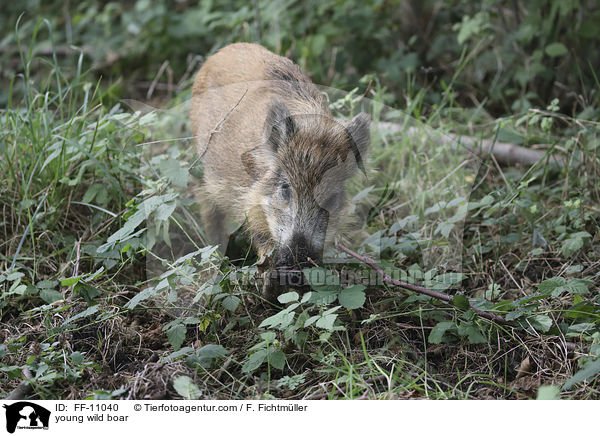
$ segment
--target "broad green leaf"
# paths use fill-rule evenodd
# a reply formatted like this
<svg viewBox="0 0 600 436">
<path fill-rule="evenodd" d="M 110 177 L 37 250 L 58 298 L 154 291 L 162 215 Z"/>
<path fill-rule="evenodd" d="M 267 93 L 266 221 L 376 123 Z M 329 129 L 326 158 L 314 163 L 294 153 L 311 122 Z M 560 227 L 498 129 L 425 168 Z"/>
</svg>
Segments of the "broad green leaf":
<svg viewBox="0 0 600 436">
<path fill-rule="evenodd" d="M 277 350 L 270 353 L 269 352 L 268 359 L 268 363 L 275 368 L 281 370 L 284 368 L 285 363 L 286 359 L 285 360 L 285 355 L 282 351 L 278 350 Z"/>
<path fill-rule="evenodd" d="M 18 271 L 14 271 L 6 276 L 6 280 L 12 282 L 24 277 L 24 273 Z"/>
<path fill-rule="evenodd" d="M 135 308 L 139 303 L 145 300 L 154 296 L 158 293 L 157 289 L 153 287 L 149 287 L 140 292 L 131 299 L 125 306 L 126 308 L 131 309 Z"/>
<path fill-rule="evenodd" d="M 230 295 L 226 297 L 221 301 L 222 306 L 227 310 L 231 312 L 235 312 L 241 301 L 239 297 L 231 295 Z"/>
<path fill-rule="evenodd" d="M 588 361 L 581 370 L 580 370 L 571 378 L 563 385 L 562 390 L 569 390 L 572 386 L 585 380 L 588 380 L 600 373 L 600 358 L 592 361 Z"/>
<path fill-rule="evenodd" d="M 555 296 L 559 296 L 564 290 L 564 286 L 566 283 L 566 279 L 562 277 L 553 277 L 553 278 L 545 280 L 538 285 L 538 290 L 540 293 Z"/>
<path fill-rule="evenodd" d="M 223 347 L 219 345 L 213 344 L 209 344 L 197 350 L 196 353 L 190 355 L 186 360 L 189 363 L 193 365 L 198 364 L 205 368 L 210 368 L 215 358 L 221 357 L 227 355 L 229 352 Z"/>
<path fill-rule="evenodd" d="M 164 221 L 168 220 L 176 208 L 176 202 L 172 201 L 160 205 L 157 209 L 155 214 L 156 220 L 160 221 Z"/>
<path fill-rule="evenodd" d="M 549 385 L 539 387 L 536 399 L 539 400 L 556 400 L 560 399 L 560 390 L 559 386 Z"/>
<path fill-rule="evenodd" d="M 555 57 L 562 56 L 568 53 L 568 51 L 565 45 L 561 43 L 557 42 L 550 44 L 546 46 L 545 51 L 550 57 Z"/>
<path fill-rule="evenodd" d="M 267 349 L 261 349 L 250 355 L 247 361 L 242 367 L 243 372 L 249 373 L 259 368 L 265 360 L 267 356 Z"/>
<path fill-rule="evenodd" d="M 552 326 L 552 320 L 549 316 L 545 315 L 536 315 L 528 319 L 534 328 L 540 332 L 545 333 L 549 331 Z"/>
<path fill-rule="evenodd" d="M 172 158 L 161 161 L 159 165 L 160 171 L 173 185 L 184 188 L 187 187 L 188 182 L 189 174 L 187 169 L 182 167 L 180 162 Z"/>
<path fill-rule="evenodd" d="M 584 279 L 579 279 L 575 278 L 573 279 L 569 279 L 565 285 L 565 289 L 568 293 L 573 294 L 585 294 L 589 293 L 589 287 L 595 283 L 593 281 Z"/>
<path fill-rule="evenodd" d="M 174 361 L 179 358 L 187 355 L 194 352 L 194 348 L 192 347 L 184 347 L 176 351 L 175 351 L 166 356 L 159 359 L 159 362 L 164 363 L 168 363 Z"/>
<path fill-rule="evenodd" d="M 272 331 L 267 331 L 260 334 L 260 338 L 265 341 L 269 343 L 271 343 L 275 341 L 276 337 L 276 333 Z"/>
<path fill-rule="evenodd" d="M 455 322 L 447 321 L 439 322 L 431 331 L 428 338 L 429 343 L 434 344 L 440 344 L 446 331 L 456 326 Z"/>
<path fill-rule="evenodd" d="M 229 354 L 229 351 L 220 345 L 214 344 L 208 344 L 196 350 L 196 354 L 200 357 L 212 358 L 221 357 Z"/>
<path fill-rule="evenodd" d="M 470 304 L 468 298 L 462 294 L 456 294 L 453 298 L 453 305 L 463 310 L 467 310 L 470 308 Z"/>
<path fill-rule="evenodd" d="M 344 307 L 348 309 L 357 309 L 363 306 L 366 300 L 365 291 L 364 293 L 365 286 L 361 285 L 355 285 L 342 290 L 339 295 L 338 299 L 340 304 Z"/>
<path fill-rule="evenodd" d="M 37 288 L 42 289 L 55 289 L 58 284 L 59 283 L 55 280 L 42 280 L 36 283 Z"/>
<path fill-rule="evenodd" d="M 46 303 L 51 304 L 64 298 L 61 292 L 56 291 L 51 289 L 41 289 L 40 292 L 40 296 Z"/>
<path fill-rule="evenodd" d="M 71 358 L 74 363 L 78 365 L 81 365 L 84 361 L 84 357 L 82 353 L 78 352 L 74 352 L 71 354 Z"/>
<path fill-rule="evenodd" d="M 311 292 L 311 296 L 308 301 L 311 303 L 322 305 L 323 304 L 325 305 L 333 303 L 335 301 L 339 294 L 338 290 L 320 290 L 312 293 Z"/>
<path fill-rule="evenodd" d="M 186 376 L 179 376 L 173 381 L 173 386 L 177 393 L 183 397 L 188 400 L 192 400 L 199 399 L 201 394 L 200 390 L 190 377 Z"/>
<path fill-rule="evenodd" d="M 569 238 L 564 241 L 561 247 L 561 252 L 564 256 L 568 257 L 582 248 L 586 239 L 591 238 L 591 235 L 587 232 L 578 232 L 573 234 L 569 235 Z"/>
<path fill-rule="evenodd" d="M 74 321 L 80 319 L 87 317 L 94 314 L 99 311 L 99 306 L 95 306 L 89 307 L 89 308 L 69 318 L 63 322 L 63 326 L 65 326 Z"/>
<path fill-rule="evenodd" d="M 315 325 L 317 327 L 322 328 L 326 330 L 332 330 L 336 319 L 338 315 L 336 314 L 327 314 L 322 316 L 317 320 L 317 321 Z"/>
<path fill-rule="evenodd" d="M 186 333 L 186 327 L 182 324 L 178 324 L 173 327 L 167 331 L 167 336 L 170 342 L 173 346 L 175 350 L 178 350 L 184 342 Z"/>
<path fill-rule="evenodd" d="M 321 316 L 319 315 L 314 315 L 316 316 L 312 316 L 309 318 L 304 322 L 304 327 L 308 327 L 314 323 L 318 320 L 319 320 Z"/>
<path fill-rule="evenodd" d="M 482 334 L 477 326 L 473 324 L 461 323 L 458 327 L 457 331 L 460 336 L 467 336 L 468 341 L 473 344 L 478 344 L 487 343 L 487 340 Z"/>
<path fill-rule="evenodd" d="M 285 293 L 278 296 L 278 301 L 283 304 L 286 304 L 293 301 L 298 301 L 299 297 L 299 293 L 293 291 L 291 292 Z"/>
<path fill-rule="evenodd" d="M 67 278 L 64 278 L 60 279 L 61 283 L 62 286 L 67 287 L 71 286 L 77 283 L 86 276 L 84 275 L 80 275 L 78 276 L 71 277 Z"/>
<path fill-rule="evenodd" d="M 290 308 L 287 308 L 274 315 L 263 320 L 259 326 L 259 327 L 263 327 L 272 328 L 277 327 L 283 329 L 290 325 L 293 321 L 295 316 L 295 312 L 291 311 Z M 296 306 L 299 303 L 295 303 Z"/>
</svg>

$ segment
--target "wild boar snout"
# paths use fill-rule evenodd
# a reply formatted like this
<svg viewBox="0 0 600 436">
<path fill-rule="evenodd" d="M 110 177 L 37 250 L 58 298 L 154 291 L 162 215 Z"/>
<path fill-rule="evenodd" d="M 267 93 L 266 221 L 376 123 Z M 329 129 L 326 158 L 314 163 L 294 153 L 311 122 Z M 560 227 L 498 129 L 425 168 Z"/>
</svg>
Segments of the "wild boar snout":
<svg viewBox="0 0 600 436">
<path fill-rule="evenodd" d="M 275 267 L 278 269 L 300 269 L 309 267 L 316 263 L 320 262 L 322 258 L 322 248 L 324 240 L 318 241 L 313 241 L 301 234 L 295 234 L 289 242 L 289 243 L 280 247 L 277 252 Z"/>
</svg>

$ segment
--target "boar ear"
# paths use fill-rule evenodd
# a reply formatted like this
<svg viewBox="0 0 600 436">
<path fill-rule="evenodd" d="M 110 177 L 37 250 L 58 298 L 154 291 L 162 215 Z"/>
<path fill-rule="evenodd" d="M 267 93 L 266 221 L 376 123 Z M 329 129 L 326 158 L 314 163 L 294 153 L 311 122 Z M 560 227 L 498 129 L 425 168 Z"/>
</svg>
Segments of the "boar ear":
<svg viewBox="0 0 600 436">
<path fill-rule="evenodd" d="M 296 127 L 290 113 L 284 103 L 277 99 L 274 99 L 269 105 L 265 122 L 265 140 L 267 144 L 271 146 L 273 151 L 277 152 L 278 148 L 288 142 L 295 133 Z"/>
<path fill-rule="evenodd" d="M 363 162 L 367 155 L 370 143 L 370 117 L 365 113 L 359 113 L 347 124 L 346 128 L 350 138 L 350 147 L 355 156 L 358 167 L 364 172 L 364 167 Z"/>
</svg>

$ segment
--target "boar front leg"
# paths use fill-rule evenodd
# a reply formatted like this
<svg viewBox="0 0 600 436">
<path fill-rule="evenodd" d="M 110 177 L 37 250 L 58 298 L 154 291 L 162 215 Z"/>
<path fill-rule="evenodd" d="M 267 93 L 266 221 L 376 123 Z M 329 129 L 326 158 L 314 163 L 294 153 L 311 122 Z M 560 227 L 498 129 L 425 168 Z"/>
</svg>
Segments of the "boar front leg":
<svg viewBox="0 0 600 436">
<path fill-rule="evenodd" d="M 201 212 L 201 216 L 204 228 L 208 241 L 212 245 L 217 245 L 222 255 L 225 255 L 229 239 L 229 235 L 227 223 L 228 217 L 218 205 L 210 204 L 205 204 Z"/>
</svg>

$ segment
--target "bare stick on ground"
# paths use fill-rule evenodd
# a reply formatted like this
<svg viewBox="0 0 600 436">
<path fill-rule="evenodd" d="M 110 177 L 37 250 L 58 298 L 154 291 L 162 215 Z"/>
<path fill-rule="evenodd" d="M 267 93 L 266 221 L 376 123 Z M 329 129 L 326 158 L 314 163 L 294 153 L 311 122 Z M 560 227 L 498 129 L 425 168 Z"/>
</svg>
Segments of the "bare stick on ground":
<svg viewBox="0 0 600 436">
<path fill-rule="evenodd" d="M 339 243 L 335 243 L 337 248 L 353 257 L 372 268 L 380 275 L 385 282 L 409 290 L 426 295 L 453 305 L 453 297 L 424 287 L 396 280 L 390 276 L 369 257 L 360 255 L 350 249 Z M 501 316 L 480 310 L 472 307 L 471 310 L 481 317 L 505 325 L 513 325 L 508 321 L 507 321 Z"/>
<path fill-rule="evenodd" d="M 543 147 L 544 149 L 534 149 L 490 139 L 481 139 L 470 136 L 442 133 L 434 130 L 430 130 L 431 134 L 428 138 L 439 144 L 461 144 L 467 149 L 483 159 L 492 154 L 501 164 L 512 165 L 518 164 L 531 166 L 547 159 L 553 164 L 563 166 L 567 164 L 566 158 L 547 153 L 546 149 L 552 149 L 552 144 L 538 144 L 538 147 Z M 423 134 L 423 130 L 416 127 L 411 127 L 404 129 L 398 124 L 387 122 L 380 122 L 379 125 L 383 130 L 392 133 L 402 133 L 410 137 L 417 138 Z"/>
</svg>

